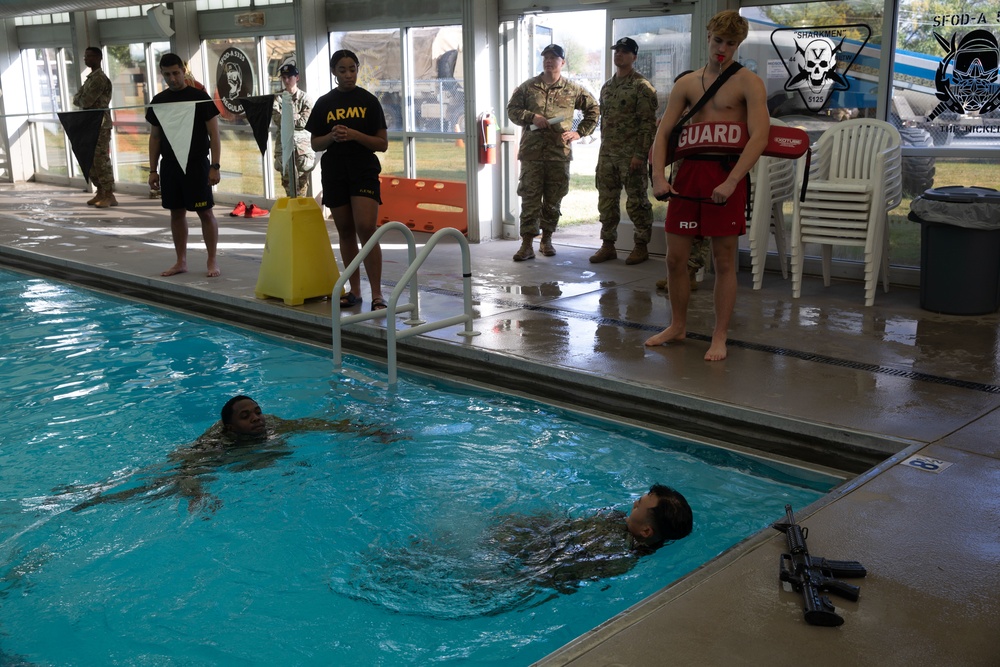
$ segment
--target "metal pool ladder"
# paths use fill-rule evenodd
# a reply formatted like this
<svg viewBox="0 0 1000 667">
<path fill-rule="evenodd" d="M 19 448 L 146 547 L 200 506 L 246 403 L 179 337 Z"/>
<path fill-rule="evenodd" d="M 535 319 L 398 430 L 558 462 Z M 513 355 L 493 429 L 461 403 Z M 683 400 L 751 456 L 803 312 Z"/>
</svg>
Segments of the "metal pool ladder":
<svg viewBox="0 0 1000 667">
<path fill-rule="evenodd" d="M 397 383 L 397 340 L 464 323 L 465 327 L 458 335 L 470 337 L 480 334 L 472 329 L 473 316 L 471 289 L 471 259 L 467 238 L 456 228 L 441 228 L 430 237 L 418 255 L 413 234 L 405 224 L 392 221 L 380 226 L 337 280 L 331 295 L 332 313 L 332 343 L 334 367 L 339 372 L 342 368 L 342 327 L 347 324 L 386 317 L 386 327 L 388 378 L 389 386 Z M 403 233 L 408 245 L 408 267 L 387 300 L 387 309 L 355 314 L 341 318 L 340 296 L 346 283 L 383 236 L 393 229 Z M 436 245 L 447 236 L 458 238 L 462 256 L 463 296 L 464 313 L 429 323 L 419 319 L 419 298 L 418 271 Z M 411 312 L 411 317 L 403 322 L 410 327 L 402 331 L 397 331 L 396 314 Z M 409 302 L 398 306 L 399 297 L 409 286 Z"/>
</svg>

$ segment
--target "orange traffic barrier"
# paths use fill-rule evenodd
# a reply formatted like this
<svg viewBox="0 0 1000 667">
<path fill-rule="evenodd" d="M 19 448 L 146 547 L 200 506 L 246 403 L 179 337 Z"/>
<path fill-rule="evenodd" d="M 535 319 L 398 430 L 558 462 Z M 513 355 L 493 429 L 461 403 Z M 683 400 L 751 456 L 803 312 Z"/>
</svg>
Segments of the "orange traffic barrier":
<svg viewBox="0 0 1000 667">
<path fill-rule="evenodd" d="M 457 229 L 464 234 L 468 232 L 468 221 L 466 211 L 466 184 L 462 182 L 444 181 L 429 179 L 412 179 L 390 176 L 380 176 L 382 204 L 379 208 L 378 226 L 390 221 L 400 221 L 414 231 L 433 233 L 440 229 L 449 227 Z"/>
</svg>

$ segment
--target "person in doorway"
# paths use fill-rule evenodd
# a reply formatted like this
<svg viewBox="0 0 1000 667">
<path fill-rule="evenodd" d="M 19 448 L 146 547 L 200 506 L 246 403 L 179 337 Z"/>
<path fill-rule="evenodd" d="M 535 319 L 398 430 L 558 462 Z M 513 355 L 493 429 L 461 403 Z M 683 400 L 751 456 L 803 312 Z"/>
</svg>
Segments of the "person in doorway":
<svg viewBox="0 0 1000 667">
<path fill-rule="evenodd" d="M 381 203 L 379 176 L 381 165 L 376 153 L 386 151 L 388 147 L 387 126 L 383 109 L 378 99 L 368 91 L 357 86 L 359 58 L 350 50 L 338 50 L 331 58 L 330 65 L 337 82 L 336 88 L 319 98 L 305 126 L 311 137 L 311 147 L 316 152 L 325 151 L 321 159 L 322 171 L 323 204 L 331 210 L 338 233 L 343 263 L 348 266 L 359 253 L 359 240 L 364 245 L 376 231 L 378 207 Z M 382 256 L 380 247 L 376 245 L 364 260 L 372 297 L 371 310 L 379 310 L 387 308 L 381 289 Z M 354 272 L 350 278 L 350 291 L 341 298 L 341 308 L 349 308 L 362 304 L 360 272 Z"/>
<path fill-rule="evenodd" d="M 298 88 L 299 72 L 295 64 L 287 63 L 280 68 L 279 74 L 283 92 L 275 97 L 272 113 L 272 119 L 277 129 L 274 152 L 274 169 L 281 174 L 281 183 L 288 197 L 307 197 L 309 188 L 309 175 L 315 166 L 316 157 L 311 144 L 311 134 L 305 129 L 312 110 L 312 102 L 304 91 Z M 293 139 L 293 153 L 286 166 L 283 153 L 284 137 L 282 127 L 282 110 L 286 94 L 289 98 L 292 115 Z"/>
<path fill-rule="evenodd" d="M 518 156 L 521 165 L 517 192 L 521 199 L 520 235 L 523 243 L 513 258 L 515 262 L 534 259 L 533 240 L 540 230 L 542 234 L 539 250 L 544 256 L 554 256 L 556 252 L 552 244 L 552 235 L 558 225 L 561 201 L 568 191 L 572 152 L 571 143 L 594 132 L 599 119 L 599 104 L 586 89 L 562 76 L 562 70 L 565 64 L 565 52 L 561 46 L 552 43 L 542 50 L 543 72 L 519 85 L 508 102 L 507 113 L 512 122 L 523 127 Z M 583 117 L 576 129 L 572 129 L 574 110 L 583 111 Z"/>
<path fill-rule="evenodd" d="M 119 205 L 114 194 L 114 179 L 110 151 L 112 124 L 110 111 L 105 111 L 94 154 L 94 158 L 89 176 L 97 191 L 94 197 L 87 201 L 87 205 L 103 208 Z M 84 64 L 91 70 L 84 83 L 73 98 L 73 105 L 83 109 L 109 109 L 113 90 L 111 81 L 101 68 L 103 56 L 101 49 L 91 46 L 84 51 Z"/>
<path fill-rule="evenodd" d="M 160 190 L 162 207 L 170 211 L 171 230 L 176 257 L 176 264 L 161 273 L 165 277 L 187 272 L 187 246 L 188 236 L 187 211 L 194 211 L 200 220 L 204 240 L 208 255 L 206 276 L 215 278 L 222 274 L 217 263 L 218 225 L 213 212 L 214 201 L 212 187 L 219 183 L 221 146 L 218 124 L 218 109 L 208 94 L 187 84 L 184 63 L 177 54 L 167 53 L 160 60 L 158 68 L 168 88 L 154 96 L 146 113 L 146 120 L 152 125 L 149 140 L 150 173 L 148 183 L 150 190 Z M 178 160 L 176 147 L 172 145 L 157 114 L 157 108 L 165 115 L 174 111 L 162 105 L 194 102 L 194 120 L 185 167 Z"/>
<path fill-rule="evenodd" d="M 648 244 L 651 238 L 652 208 L 647 195 L 648 180 L 645 166 L 655 133 L 657 100 L 656 90 L 634 67 L 638 54 L 638 44 L 630 37 L 623 37 L 613 44 L 615 73 L 602 87 L 600 95 L 601 125 L 601 141 L 595 181 L 598 192 L 598 208 L 601 225 L 602 246 L 590 259 L 590 263 L 600 263 L 617 257 L 615 246 L 620 215 L 620 197 L 623 187 L 626 193 L 626 210 L 634 226 L 633 248 L 625 264 L 638 264 L 648 259 Z"/>
<path fill-rule="evenodd" d="M 696 236 L 693 242 L 688 262 L 690 291 L 694 291 L 698 289 L 697 274 L 708 265 L 711 250 L 709 240 L 703 236 Z M 668 292 L 668 276 L 656 282 L 656 288 Z M 674 79 L 674 85 L 684 76 L 691 73 L 693 70 L 686 70 L 678 74 Z M 652 151 L 650 151 L 650 173 L 652 173 Z"/>
<path fill-rule="evenodd" d="M 741 67 L 734 59 L 739 46 L 748 34 L 748 22 L 735 10 L 726 10 L 714 15 L 707 25 L 709 62 L 698 70 L 680 80 L 671 92 L 665 113 L 658 127 L 653 152 L 653 194 L 658 197 L 671 195 L 666 218 L 668 280 L 672 319 L 668 327 L 645 341 L 647 347 L 682 341 L 686 336 L 686 321 L 690 290 L 688 262 L 693 240 L 699 235 L 711 238 L 715 275 L 715 323 L 710 346 L 704 358 L 709 361 L 724 360 L 727 355 L 728 330 L 737 292 L 736 259 L 738 237 L 746 231 L 746 200 L 748 195 L 745 178 L 765 148 L 770 127 L 764 82 L 757 75 Z M 739 157 L 705 153 L 687 157 L 680 166 L 673 185 L 665 177 L 669 139 L 686 108 L 693 108 L 717 79 L 732 67 L 731 77 L 693 117 L 691 122 L 746 123 L 748 138 Z"/>
</svg>

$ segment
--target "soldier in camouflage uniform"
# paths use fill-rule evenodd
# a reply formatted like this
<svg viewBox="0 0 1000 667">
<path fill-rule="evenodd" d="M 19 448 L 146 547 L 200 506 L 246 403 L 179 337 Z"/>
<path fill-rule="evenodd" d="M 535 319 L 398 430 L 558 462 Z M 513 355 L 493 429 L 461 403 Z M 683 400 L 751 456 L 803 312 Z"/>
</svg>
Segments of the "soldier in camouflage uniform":
<svg viewBox="0 0 1000 667">
<path fill-rule="evenodd" d="M 281 67 L 279 71 L 284 93 L 275 96 L 272 115 L 272 119 L 278 130 L 275 142 L 275 153 L 274 167 L 281 175 L 281 182 L 288 197 L 307 197 L 309 182 L 308 174 L 315 168 L 316 159 L 311 144 L 311 134 L 304 129 L 312 109 L 312 104 L 305 92 L 297 87 L 299 73 L 295 64 L 286 64 Z M 289 168 L 285 169 L 282 146 L 281 111 L 285 93 L 291 96 L 293 116 L 295 154 Z M 290 181 L 290 169 L 295 169 L 295 187 L 294 192 Z"/>
<path fill-rule="evenodd" d="M 598 208 L 601 225 L 602 247 L 589 259 L 592 264 L 616 258 L 617 227 L 620 221 L 620 196 L 623 186 L 626 193 L 626 210 L 634 226 L 634 248 L 625 263 L 637 264 L 648 259 L 647 246 L 651 236 L 652 208 L 647 195 L 647 172 L 645 167 L 655 132 L 657 100 L 655 88 L 633 68 L 638 54 L 638 44 L 630 37 L 622 37 L 613 46 L 616 72 L 603 86 L 600 93 L 601 123 L 601 144 L 595 179 L 598 192 Z"/>
<path fill-rule="evenodd" d="M 545 257 L 557 254 L 550 240 L 559 220 L 561 201 L 569 189 L 569 163 L 572 158 L 571 142 L 590 134 L 596 129 L 599 116 L 599 104 L 583 87 L 561 76 L 566 54 L 560 45 L 551 44 L 542 49 L 543 73 L 523 83 L 514 91 L 507 106 L 507 115 L 512 122 L 523 127 L 518 158 L 521 163 L 518 194 L 521 198 L 521 216 L 520 231 L 522 246 L 514 256 L 514 261 L 522 261 L 534 258 L 533 239 L 541 228 L 542 238 L 539 249 Z M 576 130 L 572 129 L 574 110 L 581 110 L 584 116 Z"/>
<path fill-rule="evenodd" d="M 114 185 L 113 171 L 110 154 L 110 145 L 112 125 L 110 111 L 106 111 L 104 115 L 89 176 L 91 181 L 97 189 L 95 196 L 86 203 L 90 205 L 103 208 L 119 205 L 113 193 Z M 84 63 L 91 71 L 84 83 L 73 98 L 73 105 L 84 109 L 109 109 L 112 95 L 112 83 L 101 67 L 103 52 L 97 47 L 88 47 L 84 54 Z"/>
</svg>

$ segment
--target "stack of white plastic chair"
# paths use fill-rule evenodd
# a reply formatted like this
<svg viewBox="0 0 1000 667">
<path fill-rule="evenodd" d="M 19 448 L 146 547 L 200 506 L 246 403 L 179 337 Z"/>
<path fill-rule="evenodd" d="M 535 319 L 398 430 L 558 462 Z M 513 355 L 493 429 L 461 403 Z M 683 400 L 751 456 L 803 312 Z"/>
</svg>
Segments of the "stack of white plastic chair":
<svg viewBox="0 0 1000 667">
<path fill-rule="evenodd" d="M 852 119 L 835 124 L 823 134 L 812 148 L 812 162 L 804 201 L 795 195 L 791 249 L 793 298 L 798 298 L 801 293 L 805 243 L 821 243 L 824 286 L 830 286 L 830 264 L 833 245 L 860 247 L 864 249 L 865 306 L 873 305 L 880 269 L 883 277 L 884 289 L 888 292 L 888 212 L 900 204 L 902 193 L 900 134 L 887 122 L 870 119 Z M 800 183 L 804 170 L 799 168 Z"/>
<path fill-rule="evenodd" d="M 778 255 L 782 277 L 788 279 L 786 234 L 783 210 L 783 203 L 792 198 L 795 187 L 795 160 L 761 156 L 751 172 L 751 189 L 750 194 L 752 209 L 749 225 L 749 240 L 754 290 L 761 289 L 769 242 L 769 235 L 773 225 L 775 244 Z M 772 118 L 770 124 L 785 126 L 782 121 Z"/>
</svg>

